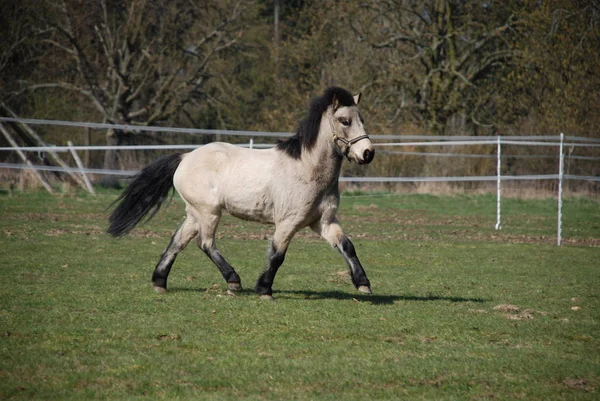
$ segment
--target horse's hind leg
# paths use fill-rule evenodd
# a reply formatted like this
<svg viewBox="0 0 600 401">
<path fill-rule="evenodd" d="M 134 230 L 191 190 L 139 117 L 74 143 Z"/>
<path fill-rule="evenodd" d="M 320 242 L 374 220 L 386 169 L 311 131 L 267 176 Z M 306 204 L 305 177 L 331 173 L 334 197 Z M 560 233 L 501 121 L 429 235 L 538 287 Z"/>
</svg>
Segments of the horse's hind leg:
<svg viewBox="0 0 600 401">
<path fill-rule="evenodd" d="M 152 277 L 153 287 L 157 293 L 165 293 L 167 286 L 167 279 L 173 264 L 179 252 L 180 252 L 186 247 L 190 240 L 196 236 L 198 232 L 198 225 L 196 221 L 192 216 L 188 215 L 186 219 L 174 233 L 169 244 L 163 253 L 155 269 Z"/>
<path fill-rule="evenodd" d="M 214 212 L 216 213 L 203 214 L 200 219 L 200 235 L 197 240 L 198 241 L 198 245 L 217 267 L 228 284 L 228 289 L 232 291 L 241 291 L 242 289 L 240 277 L 234 269 L 224 258 L 217 248 L 215 242 L 215 233 L 221 216 L 219 212 Z"/>
</svg>

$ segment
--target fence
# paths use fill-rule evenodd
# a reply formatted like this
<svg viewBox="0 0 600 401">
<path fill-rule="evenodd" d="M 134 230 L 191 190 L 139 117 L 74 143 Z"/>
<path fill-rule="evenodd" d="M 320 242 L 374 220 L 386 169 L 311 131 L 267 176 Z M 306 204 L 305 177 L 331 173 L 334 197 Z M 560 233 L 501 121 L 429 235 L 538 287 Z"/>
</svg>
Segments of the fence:
<svg viewBox="0 0 600 401">
<path fill-rule="evenodd" d="M 370 135 L 374 146 L 391 155 L 409 155 L 416 156 L 496 158 L 496 175 L 490 176 L 384 177 L 340 177 L 341 182 L 399 183 L 430 182 L 480 182 L 485 181 L 496 182 L 496 196 L 497 200 L 495 229 L 499 231 L 502 227 L 501 205 L 503 181 L 545 180 L 557 180 L 558 187 L 557 245 L 561 245 L 562 229 L 562 209 L 563 185 L 565 180 L 581 180 L 600 183 L 600 176 L 564 174 L 565 147 L 574 148 L 583 147 L 587 149 L 600 148 L 600 139 L 566 136 L 562 134 L 551 136 L 500 136 L 494 137 L 393 135 Z M 47 171 L 64 172 L 81 175 L 89 192 L 94 191 L 86 174 L 104 174 L 116 176 L 131 176 L 138 171 L 84 168 L 79 159 L 77 151 L 136 150 L 192 150 L 200 145 L 146 145 L 116 146 L 75 146 L 69 141 L 68 146 L 35 146 L 21 147 L 14 144 L 10 147 L 0 147 L 0 151 L 71 153 L 78 167 L 61 167 L 30 164 L 0 163 L 0 168 L 11 169 L 29 169 L 35 171 Z M 150 127 L 114 124 L 13 118 L 0 117 L 0 123 L 4 122 L 35 125 L 45 125 L 88 128 L 95 129 L 115 129 L 133 132 L 159 132 L 182 133 L 194 135 L 212 135 L 249 137 L 248 143 L 237 145 L 252 148 L 270 148 L 274 144 L 254 144 L 254 138 L 274 138 L 289 137 L 292 133 L 178 128 L 168 127 Z M 511 157 L 541 157 L 558 159 L 557 174 L 517 175 L 502 175 L 502 148 L 506 145 L 530 146 L 558 148 L 556 155 L 515 155 Z M 470 146 L 472 145 L 488 145 L 496 147 L 496 155 L 482 154 L 391 151 L 387 149 L 402 147 L 457 146 Z M 600 160 L 600 157 L 588 156 L 571 156 L 572 159 L 589 160 L 593 161 Z"/>
</svg>

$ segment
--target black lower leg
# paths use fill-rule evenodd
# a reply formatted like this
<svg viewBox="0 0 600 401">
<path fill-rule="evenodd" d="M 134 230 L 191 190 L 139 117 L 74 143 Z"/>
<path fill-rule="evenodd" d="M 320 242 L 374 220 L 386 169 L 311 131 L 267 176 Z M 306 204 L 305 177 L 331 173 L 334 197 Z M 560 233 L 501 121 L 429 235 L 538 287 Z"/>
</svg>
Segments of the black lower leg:
<svg viewBox="0 0 600 401">
<path fill-rule="evenodd" d="M 348 264 L 353 285 L 357 288 L 360 286 L 365 286 L 370 287 L 370 283 L 362 266 L 356 254 L 355 248 L 350 240 L 345 236 L 340 240 L 340 251 Z"/>
<path fill-rule="evenodd" d="M 219 251 L 215 248 L 203 249 L 204 252 L 219 269 L 222 275 L 227 283 L 232 283 L 241 284 L 241 280 L 239 276 L 234 269 L 224 258 Z"/>
<path fill-rule="evenodd" d="M 257 281 L 255 289 L 258 294 L 263 295 L 272 295 L 272 287 L 275 276 L 279 268 L 282 264 L 285 258 L 286 249 L 280 250 L 276 250 L 273 244 L 271 244 L 268 255 L 268 265 L 264 272 L 260 275 Z"/>
<path fill-rule="evenodd" d="M 168 249 L 164 252 L 155 269 L 152 276 L 152 281 L 154 286 L 166 289 L 167 287 L 167 279 L 170 272 L 172 266 L 176 258 L 177 254 L 169 254 Z"/>
<path fill-rule="evenodd" d="M 185 226 L 186 222 L 184 222 L 173 234 L 169 243 L 156 266 L 152 276 L 152 280 L 154 287 L 166 289 L 168 276 L 175 260 L 179 252 L 185 247 L 186 243 L 181 243 L 180 235 Z"/>
</svg>

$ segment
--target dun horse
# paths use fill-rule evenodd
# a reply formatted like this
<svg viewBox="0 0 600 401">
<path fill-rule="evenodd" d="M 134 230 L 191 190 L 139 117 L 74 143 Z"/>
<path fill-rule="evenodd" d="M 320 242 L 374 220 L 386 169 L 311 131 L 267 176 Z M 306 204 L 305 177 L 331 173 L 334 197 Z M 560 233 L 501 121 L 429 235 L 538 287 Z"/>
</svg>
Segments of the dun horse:
<svg viewBox="0 0 600 401">
<path fill-rule="evenodd" d="M 272 287 L 275 276 L 285 257 L 287 248 L 296 232 L 305 227 L 309 227 L 340 251 L 348 265 L 353 284 L 361 293 L 371 293 L 370 283 L 356 254 L 354 246 L 341 229 L 336 216 L 340 198 L 338 184 L 343 157 L 361 164 L 369 164 L 374 158 L 374 149 L 363 125 L 364 121 L 358 107 L 360 95 L 353 96 L 342 88 L 332 87 L 313 100 L 306 118 L 300 122 L 296 134 L 286 139 L 279 140 L 274 148 L 258 150 L 237 147 L 226 143 L 212 143 L 185 154 L 174 154 L 158 159 L 139 172 L 117 200 L 118 205 L 109 217 L 108 233 L 114 236 L 125 235 L 148 214 L 152 217 L 168 197 L 171 188 L 175 188 L 185 203 L 187 216 L 176 231 L 158 263 L 152 276 L 153 288 L 160 293 L 166 292 L 168 275 L 177 256 L 193 238 L 197 236 L 197 244 L 219 269 L 232 292 L 242 290 L 240 277 L 215 246 L 215 233 L 223 211 L 242 219 L 274 224 L 275 230 L 268 252 L 267 267 L 258 278 L 255 289 L 261 298 L 272 299 Z"/>
</svg>

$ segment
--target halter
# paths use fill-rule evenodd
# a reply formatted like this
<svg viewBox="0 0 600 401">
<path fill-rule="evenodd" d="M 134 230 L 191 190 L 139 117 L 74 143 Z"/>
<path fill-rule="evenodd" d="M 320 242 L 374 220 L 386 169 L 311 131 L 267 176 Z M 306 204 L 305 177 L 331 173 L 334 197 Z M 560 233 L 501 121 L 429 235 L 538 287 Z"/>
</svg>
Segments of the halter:
<svg viewBox="0 0 600 401">
<path fill-rule="evenodd" d="M 339 136 L 336 132 L 333 122 L 331 117 L 329 121 L 333 135 L 333 140 L 336 145 L 342 152 L 345 157 L 350 161 L 351 161 L 350 157 L 348 156 L 351 146 L 356 143 L 364 139 L 369 139 L 369 136 L 367 134 L 359 136 L 355 138 L 348 140 L 344 138 Z M 338 145 L 338 141 L 342 142 L 343 146 Z"/>
</svg>

